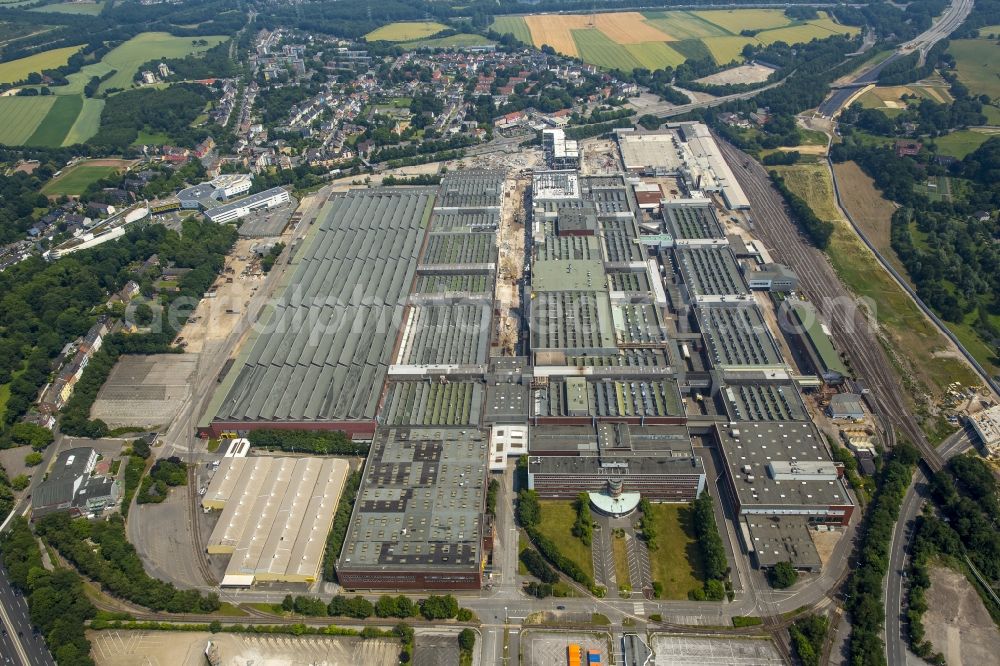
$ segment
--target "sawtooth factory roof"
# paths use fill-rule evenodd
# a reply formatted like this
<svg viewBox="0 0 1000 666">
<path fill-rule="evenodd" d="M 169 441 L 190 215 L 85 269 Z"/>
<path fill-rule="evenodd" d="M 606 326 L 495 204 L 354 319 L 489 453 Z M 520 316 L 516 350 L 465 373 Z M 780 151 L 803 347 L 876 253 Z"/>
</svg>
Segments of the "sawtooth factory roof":
<svg viewBox="0 0 1000 666">
<path fill-rule="evenodd" d="M 402 310 L 414 279 L 417 258 L 435 192 L 428 188 L 355 190 L 331 197 L 305 246 L 295 257 L 297 268 L 270 316 L 269 325 L 245 349 L 219 391 L 224 396 L 215 408 L 215 420 L 229 422 L 252 422 L 373 420 L 397 335 Z"/>
</svg>

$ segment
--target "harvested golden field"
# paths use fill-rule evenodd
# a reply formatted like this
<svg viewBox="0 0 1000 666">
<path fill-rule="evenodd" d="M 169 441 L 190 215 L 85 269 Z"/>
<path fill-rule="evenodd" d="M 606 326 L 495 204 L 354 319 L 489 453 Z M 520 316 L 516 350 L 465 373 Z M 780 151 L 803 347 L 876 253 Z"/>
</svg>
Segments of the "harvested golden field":
<svg viewBox="0 0 1000 666">
<path fill-rule="evenodd" d="M 646 17 L 637 12 L 623 12 L 619 13 L 611 13 L 597 14 L 594 18 L 595 27 L 604 33 L 615 42 L 622 44 L 637 44 L 645 42 L 656 42 L 671 41 L 675 38 L 647 22 Z"/>
<path fill-rule="evenodd" d="M 888 257 L 897 269 L 905 275 L 901 265 L 891 248 L 891 219 L 895 209 L 894 205 L 882 197 L 880 193 L 875 187 L 872 181 L 855 162 L 845 162 L 834 165 L 844 206 L 850 213 L 865 235 L 879 250 L 884 256 Z"/>
<path fill-rule="evenodd" d="M 589 17 L 580 15 L 528 15 L 523 18 L 530 31 L 533 43 L 537 47 L 544 45 L 550 46 L 559 53 L 573 57 L 579 57 L 579 52 L 571 30 L 586 29 L 589 24 Z"/>
</svg>

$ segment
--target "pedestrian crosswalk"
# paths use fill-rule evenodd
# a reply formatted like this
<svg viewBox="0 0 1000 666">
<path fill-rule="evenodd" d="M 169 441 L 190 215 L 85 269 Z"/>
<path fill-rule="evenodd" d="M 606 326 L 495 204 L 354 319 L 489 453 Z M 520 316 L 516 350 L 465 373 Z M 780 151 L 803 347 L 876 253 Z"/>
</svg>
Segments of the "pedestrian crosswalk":
<svg viewBox="0 0 1000 666">
<path fill-rule="evenodd" d="M 633 602 L 633 615 L 641 616 L 645 616 L 645 610 L 644 603 L 640 602 Z"/>
</svg>

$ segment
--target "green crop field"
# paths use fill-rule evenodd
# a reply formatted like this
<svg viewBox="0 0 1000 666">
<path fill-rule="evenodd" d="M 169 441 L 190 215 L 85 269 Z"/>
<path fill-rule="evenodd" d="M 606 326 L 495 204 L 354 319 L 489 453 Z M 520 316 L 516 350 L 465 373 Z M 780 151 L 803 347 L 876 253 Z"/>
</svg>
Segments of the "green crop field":
<svg viewBox="0 0 1000 666">
<path fill-rule="evenodd" d="M 56 100 L 36 130 L 26 141 L 26 145 L 36 146 L 57 147 L 61 146 L 83 107 L 83 98 L 77 94 L 70 96 L 56 96 Z"/>
<path fill-rule="evenodd" d="M 22 80 L 29 74 L 33 72 L 40 72 L 45 69 L 52 69 L 66 64 L 70 56 L 80 50 L 83 46 L 72 46 L 63 48 L 50 50 L 27 57 L 2 63 L 0 63 L 0 83 L 11 83 Z"/>
<path fill-rule="evenodd" d="M 526 44 L 532 44 L 532 39 L 530 31 L 522 16 L 501 16 L 496 18 L 490 28 L 499 33 L 507 33 L 511 34 L 520 41 Z"/>
<path fill-rule="evenodd" d="M 226 40 L 226 36 L 178 37 L 162 32 L 149 32 L 140 34 L 110 51 L 102 60 L 102 64 L 117 71 L 113 76 L 101 84 L 100 91 L 105 91 L 110 88 L 130 88 L 133 83 L 133 77 L 143 63 L 154 59 L 183 57 L 195 53 L 201 53 Z M 201 40 L 206 41 L 204 45 L 192 43 Z M 86 84 L 89 77 L 82 82 Z"/>
<path fill-rule="evenodd" d="M 975 94 L 985 94 L 994 99 L 1000 97 L 1000 45 L 989 39 L 963 39 L 950 42 L 949 51 L 954 56 L 959 79 Z"/>
<path fill-rule="evenodd" d="M 382 26 L 364 36 L 367 41 L 384 41 L 399 42 L 412 41 L 430 37 L 446 29 L 445 25 L 435 22 L 397 22 Z"/>
<path fill-rule="evenodd" d="M 112 166 L 98 166 L 88 165 L 84 163 L 70 168 L 59 177 L 48 182 L 42 189 L 43 194 L 54 196 L 66 195 L 71 196 L 77 196 L 83 193 L 88 185 L 117 172 L 119 168 Z"/>
<path fill-rule="evenodd" d="M 55 96 L 13 97 L 0 97 L 0 117 L 3 121 L 0 125 L 0 143 L 7 145 L 23 145 L 27 139 L 33 135 L 57 99 Z"/>
<path fill-rule="evenodd" d="M 732 10 L 716 10 L 696 11 L 690 12 L 695 16 L 722 28 L 731 34 L 738 34 L 744 30 L 765 30 L 777 28 L 789 25 L 793 21 L 780 9 L 736 9 Z"/>
<path fill-rule="evenodd" d="M 839 25 L 827 19 L 822 19 L 784 28 L 763 31 L 757 35 L 757 40 L 766 45 L 781 41 L 791 44 L 808 42 L 814 39 L 824 39 L 837 34 L 857 34 L 858 27 Z"/>
<path fill-rule="evenodd" d="M 66 2 L 54 4 L 46 5 L 35 8 L 29 11 L 42 12 L 54 12 L 70 14 L 87 15 L 98 15 L 104 7 L 105 2 Z"/>
<path fill-rule="evenodd" d="M 742 50 L 748 44 L 755 44 L 756 40 L 751 37 L 747 37 L 736 35 L 724 36 L 704 38 L 703 41 L 717 63 L 724 64 L 734 61 L 743 62 Z"/>
<path fill-rule="evenodd" d="M 68 146 L 84 142 L 96 134 L 99 128 L 101 115 L 106 101 L 100 99 L 84 98 L 82 108 L 74 123 L 64 139 L 62 146 Z"/>
<path fill-rule="evenodd" d="M 637 67 L 643 67 L 642 63 L 633 56 L 626 47 L 613 41 L 598 29 L 584 29 L 582 30 L 573 30 L 572 34 L 582 59 L 586 62 L 610 69 L 617 68 L 628 72 Z"/>
<path fill-rule="evenodd" d="M 643 11 L 643 15 L 647 18 L 647 22 L 679 40 L 728 35 L 727 31 L 721 27 L 697 16 L 693 13 L 684 11 Z"/>
<path fill-rule="evenodd" d="M 673 43 L 653 42 L 644 42 L 644 43 L 624 45 L 626 49 L 633 58 L 640 62 L 642 67 L 652 70 L 659 69 L 669 66 L 674 67 L 684 62 L 686 57 L 670 46 Z"/>
</svg>

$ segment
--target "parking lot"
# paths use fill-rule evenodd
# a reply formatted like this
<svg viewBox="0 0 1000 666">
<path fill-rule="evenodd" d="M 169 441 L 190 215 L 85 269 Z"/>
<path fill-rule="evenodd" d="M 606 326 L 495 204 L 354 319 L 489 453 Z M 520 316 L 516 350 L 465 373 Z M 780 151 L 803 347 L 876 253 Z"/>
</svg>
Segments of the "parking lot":
<svg viewBox="0 0 1000 666">
<path fill-rule="evenodd" d="M 590 633 L 546 631 L 529 629 L 522 632 L 521 641 L 525 663 L 529 666 L 553 666 L 566 663 L 568 646 L 573 643 L 580 645 L 582 654 L 586 655 L 587 651 L 592 649 L 599 650 L 601 657 L 601 663 L 608 664 L 609 643 L 611 639 L 609 633 L 595 632 Z"/>
<path fill-rule="evenodd" d="M 399 645 L 397 640 L 383 639 L 364 640 L 354 637 L 296 637 L 285 635 L 248 635 L 200 632 L 99 631 L 87 633 L 93 645 L 92 653 L 99 666 L 201 666 L 206 663 L 205 651 L 210 640 L 218 650 L 219 664 L 226 666 L 257 664 L 271 666 L 289 666 L 301 664 L 323 664 L 327 666 L 390 666 L 398 663 Z"/>
<path fill-rule="evenodd" d="M 658 634 L 653 636 L 652 643 L 656 666 L 689 666 L 694 663 L 703 666 L 782 666 L 784 662 L 770 639 L 753 639 L 676 636 Z"/>
</svg>

